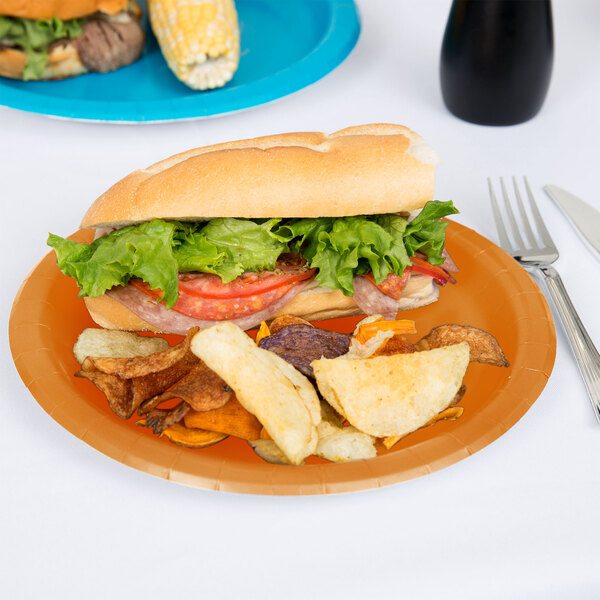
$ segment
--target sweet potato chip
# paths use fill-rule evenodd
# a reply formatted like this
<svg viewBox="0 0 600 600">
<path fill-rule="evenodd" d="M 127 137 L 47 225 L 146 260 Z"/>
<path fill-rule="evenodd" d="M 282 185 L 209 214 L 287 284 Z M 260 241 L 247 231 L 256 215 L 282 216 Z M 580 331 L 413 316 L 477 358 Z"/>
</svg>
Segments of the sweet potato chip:
<svg viewBox="0 0 600 600">
<path fill-rule="evenodd" d="M 395 335 L 407 333 L 416 333 L 415 322 L 411 320 L 399 319 L 401 320 L 380 320 L 368 323 L 362 323 L 358 325 L 356 332 L 354 336 L 362 345 L 368 340 L 376 336 L 379 331 L 390 331 Z"/>
<path fill-rule="evenodd" d="M 270 330 L 268 326 L 265 321 L 262 321 L 260 327 L 258 331 L 255 339 L 255 343 L 258 345 L 262 339 L 271 335 Z"/>
<path fill-rule="evenodd" d="M 190 429 L 178 424 L 173 424 L 162 432 L 159 437 L 165 436 L 174 444 L 188 448 L 195 449 L 204 448 L 215 444 L 225 439 L 227 435 L 215 432 L 198 429 Z M 136 425 L 147 427 L 145 419 L 136 422 Z"/>
<path fill-rule="evenodd" d="M 365 359 L 373 356 L 383 349 L 389 340 L 394 337 L 394 333 L 391 331 L 380 330 L 374 336 L 362 343 L 354 336 L 352 336 L 348 353 L 342 357 L 345 359 L 356 359 L 360 358 Z"/>
<path fill-rule="evenodd" d="M 223 407 L 213 410 L 201 412 L 193 410 L 188 411 L 183 419 L 186 427 L 220 432 L 243 439 L 250 440 L 255 440 L 260 438 L 263 427 L 256 417 L 242 406 L 234 395 Z"/>
<path fill-rule="evenodd" d="M 461 417 L 464 411 L 464 407 L 454 406 L 455 407 L 450 407 L 439 413 L 428 422 L 425 426 L 430 426 L 442 420 L 450 421 L 454 421 Z"/>
<path fill-rule="evenodd" d="M 443 347 L 465 342 L 469 345 L 470 353 L 470 362 L 477 362 L 499 366 L 508 367 L 509 363 L 507 359 L 494 336 L 486 331 L 469 325 L 445 324 L 434 328 L 415 345 L 420 351 Z"/>
<path fill-rule="evenodd" d="M 376 352 L 373 356 L 386 356 L 396 354 L 403 354 L 416 352 L 417 350 L 416 346 L 407 340 L 404 336 L 397 334 L 385 342 Z"/>
<path fill-rule="evenodd" d="M 464 411 L 464 407 L 452 406 L 435 415 L 429 422 L 428 422 L 422 427 L 424 427 L 433 425 L 439 421 L 443 420 L 452 421 L 456 420 L 461 417 Z M 406 434 L 402 436 L 389 436 L 381 439 L 382 445 L 388 450 L 392 448 L 399 440 L 410 434 Z"/>
</svg>

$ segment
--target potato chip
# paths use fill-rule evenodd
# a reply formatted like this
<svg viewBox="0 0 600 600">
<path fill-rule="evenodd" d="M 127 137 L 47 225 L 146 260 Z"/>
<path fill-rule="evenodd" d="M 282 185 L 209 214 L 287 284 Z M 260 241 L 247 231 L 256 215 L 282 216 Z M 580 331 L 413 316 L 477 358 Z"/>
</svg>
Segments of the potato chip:
<svg viewBox="0 0 600 600">
<path fill-rule="evenodd" d="M 277 355 L 257 347 L 248 335 L 231 322 L 223 322 L 199 332 L 194 336 L 191 346 L 193 352 L 221 377 L 233 390 L 242 406 L 257 417 L 277 445 L 292 463 L 299 464 L 315 450 L 318 438 L 316 428 L 321 418 L 319 400 L 315 390 L 307 378 Z"/>
<path fill-rule="evenodd" d="M 373 337 L 362 343 L 354 336 L 352 338 L 348 353 L 341 358 L 347 359 L 360 358 L 365 359 L 374 355 L 387 344 L 388 340 L 394 337 L 394 332 L 381 330 Z"/>
<path fill-rule="evenodd" d="M 302 318 L 290 315 L 283 315 L 276 318 L 270 323 L 269 327 L 270 335 L 274 335 L 275 334 L 284 327 L 291 325 L 306 325 L 311 327 L 315 327 L 310 322 Z"/>
<path fill-rule="evenodd" d="M 460 386 L 469 361 L 469 347 L 465 342 L 455 345 L 423 352 L 382 356 L 366 359 L 320 359 L 312 363 L 319 389 L 325 399 L 355 427 L 362 432 L 378 437 L 401 436 L 417 429 L 451 404 Z"/>
<path fill-rule="evenodd" d="M 179 404 L 172 408 L 166 409 L 155 409 L 149 412 L 145 417 L 146 427 L 151 428 L 156 435 L 161 433 L 170 426 L 180 422 L 191 408 L 187 403 L 182 401 Z"/>
<path fill-rule="evenodd" d="M 375 446 L 375 438 L 358 430 L 351 426 L 345 427 L 337 426 L 327 421 L 323 420 L 317 427 L 319 438 L 315 454 L 320 457 L 333 462 L 344 462 L 372 458 L 376 456 L 377 452 Z"/>
<path fill-rule="evenodd" d="M 190 364 L 197 363 L 197 359 L 190 350 L 190 341 L 199 328 L 195 327 L 189 330 L 184 340 L 175 346 L 143 357 L 126 358 L 106 357 L 94 357 L 88 356 L 82 363 L 82 370 L 97 370 L 109 374 L 117 375 L 127 379 L 144 376 L 164 370 L 180 361 L 185 361 Z"/>
<path fill-rule="evenodd" d="M 344 419 L 341 417 L 329 403 L 325 401 L 321 401 L 321 423 L 326 422 L 336 427 L 342 427 Z"/>
<path fill-rule="evenodd" d="M 127 419 L 131 417 L 137 408 L 147 401 L 163 393 L 183 377 L 198 363 L 198 359 L 189 349 L 191 338 L 197 330 L 197 328 L 189 332 L 185 340 L 176 346 L 144 357 L 124 358 L 102 357 L 85 357 L 81 370 L 74 375 L 90 380 L 106 394 L 110 407 L 119 417 Z M 155 404 L 149 407 L 154 408 Z"/>
<path fill-rule="evenodd" d="M 131 358 L 138 356 L 145 356 L 169 348 L 169 344 L 164 338 L 144 336 L 131 332 L 93 328 L 88 328 L 83 330 L 73 348 L 74 355 L 81 365 L 87 356 L 100 357 L 108 357 Z"/>
<path fill-rule="evenodd" d="M 285 465 L 302 464 L 304 463 L 292 463 L 272 439 L 259 439 L 258 440 L 248 441 L 249 444 L 258 456 L 267 462 L 274 464 Z"/>
<path fill-rule="evenodd" d="M 350 342 L 350 335 L 317 328 L 310 325 L 294 324 L 283 327 L 273 334 L 260 340 L 259 347 L 273 352 L 291 364 L 307 377 L 315 378 L 310 365 L 312 361 L 323 357 L 328 358 L 334 358 L 347 353 Z"/>
<path fill-rule="evenodd" d="M 424 337 L 416 345 L 419 350 L 426 350 L 443 347 L 464 342 L 468 343 L 470 350 L 470 362 L 476 362 L 500 366 L 508 367 L 509 363 L 495 337 L 486 331 L 469 325 L 445 324 L 434 328 Z"/>
<path fill-rule="evenodd" d="M 164 392 L 189 372 L 193 365 L 189 364 L 186 357 L 166 369 L 138 377 L 129 379 L 91 369 L 81 370 L 74 375 L 91 381 L 106 394 L 110 408 L 121 418 L 129 419 L 137 409 L 147 401 Z M 84 362 L 84 367 L 89 360 L 89 356 Z M 198 359 L 192 355 L 195 363 Z"/>
<path fill-rule="evenodd" d="M 116 415 L 124 419 L 129 419 L 134 413 L 137 407 L 132 388 L 132 384 L 131 380 L 122 379 L 117 376 L 104 373 L 97 371 L 78 371 L 74 376 L 85 378 L 93 383 L 105 394 L 111 409 Z"/>
<path fill-rule="evenodd" d="M 198 361 L 188 373 L 171 388 L 159 395 L 153 398 L 140 409 L 143 414 L 151 407 L 159 406 L 163 402 L 171 399 L 178 398 L 185 401 L 196 411 L 210 411 L 224 406 L 233 395 L 232 389 L 213 371 L 202 361 Z"/>
</svg>

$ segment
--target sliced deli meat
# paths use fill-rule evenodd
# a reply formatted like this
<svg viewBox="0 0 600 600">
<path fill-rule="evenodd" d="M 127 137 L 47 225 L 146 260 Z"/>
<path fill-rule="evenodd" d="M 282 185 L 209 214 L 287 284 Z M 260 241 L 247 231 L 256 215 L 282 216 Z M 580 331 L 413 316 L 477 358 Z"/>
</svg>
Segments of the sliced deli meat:
<svg viewBox="0 0 600 600">
<path fill-rule="evenodd" d="M 398 311 L 399 301 L 389 296 L 384 293 L 366 278 L 362 277 L 355 277 L 353 281 L 354 287 L 354 300 L 361 310 L 367 315 L 380 314 L 387 319 L 395 319 L 396 315 Z"/>
<path fill-rule="evenodd" d="M 292 282 L 264 292 L 248 296 L 229 298 L 208 298 L 187 293 L 180 288 L 179 296 L 172 310 L 184 315 L 194 317 L 200 316 L 206 320 L 216 321 L 237 319 L 245 317 L 267 308 L 276 302 L 289 292 L 298 283 Z M 129 282 L 136 288 L 155 300 L 159 299 L 161 295 L 160 290 L 150 290 L 148 285 L 140 279 Z"/>
<path fill-rule="evenodd" d="M 106 292 L 110 297 L 125 306 L 132 312 L 145 321 L 158 329 L 178 334 L 183 336 L 192 327 L 198 327 L 204 329 L 215 324 L 215 320 L 193 318 L 172 310 L 168 310 L 145 293 L 131 285 L 116 287 Z M 269 319 L 280 309 L 300 293 L 305 286 L 305 282 L 300 282 L 292 287 L 285 295 L 268 306 L 252 314 L 231 321 L 244 330 L 250 329 L 259 325 L 261 321 Z M 239 298 L 240 303 L 244 302 L 245 298 Z"/>
<path fill-rule="evenodd" d="M 367 315 L 379 314 L 388 319 L 394 320 L 398 311 L 421 307 L 436 301 L 439 294 L 439 288 L 431 277 L 417 273 L 410 273 L 401 298 L 397 300 L 384 293 L 364 276 L 354 278 L 354 285 L 355 291 L 354 300 L 361 310 Z"/>
<path fill-rule="evenodd" d="M 455 263 L 448 252 L 446 248 L 442 252 L 442 256 L 445 260 L 441 266 L 447 271 L 451 273 L 455 273 L 459 272 L 459 270 Z"/>
</svg>

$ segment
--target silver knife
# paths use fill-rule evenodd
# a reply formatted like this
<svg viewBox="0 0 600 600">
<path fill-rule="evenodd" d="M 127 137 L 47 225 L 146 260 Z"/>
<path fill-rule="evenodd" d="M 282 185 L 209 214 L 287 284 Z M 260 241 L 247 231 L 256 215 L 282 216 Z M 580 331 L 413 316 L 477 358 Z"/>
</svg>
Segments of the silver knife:
<svg viewBox="0 0 600 600">
<path fill-rule="evenodd" d="M 561 209 L 567 216 L 581 235 L 596 252 L 600 253 L 600 212 L 579 198 L 555 185 L 547 185 L 543 188 L 550 197 Z"/>
</svg>

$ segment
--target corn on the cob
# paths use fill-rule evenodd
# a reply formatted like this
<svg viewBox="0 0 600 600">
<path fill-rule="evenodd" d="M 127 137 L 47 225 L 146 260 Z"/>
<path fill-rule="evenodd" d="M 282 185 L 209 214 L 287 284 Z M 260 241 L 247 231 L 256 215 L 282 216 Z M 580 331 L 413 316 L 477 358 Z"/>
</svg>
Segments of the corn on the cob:
<svg viewBox="0 0 600 600">
<path fill-rule="evenodd" d="M 148 0 L 148 10 L 152 27 L 168 65 L 179 79 L 193 89 L 211 89 L 225 85 L 233 76 L 239 62 L 240 47 L 238 18 L 233 0 Z"/>
</svg>

